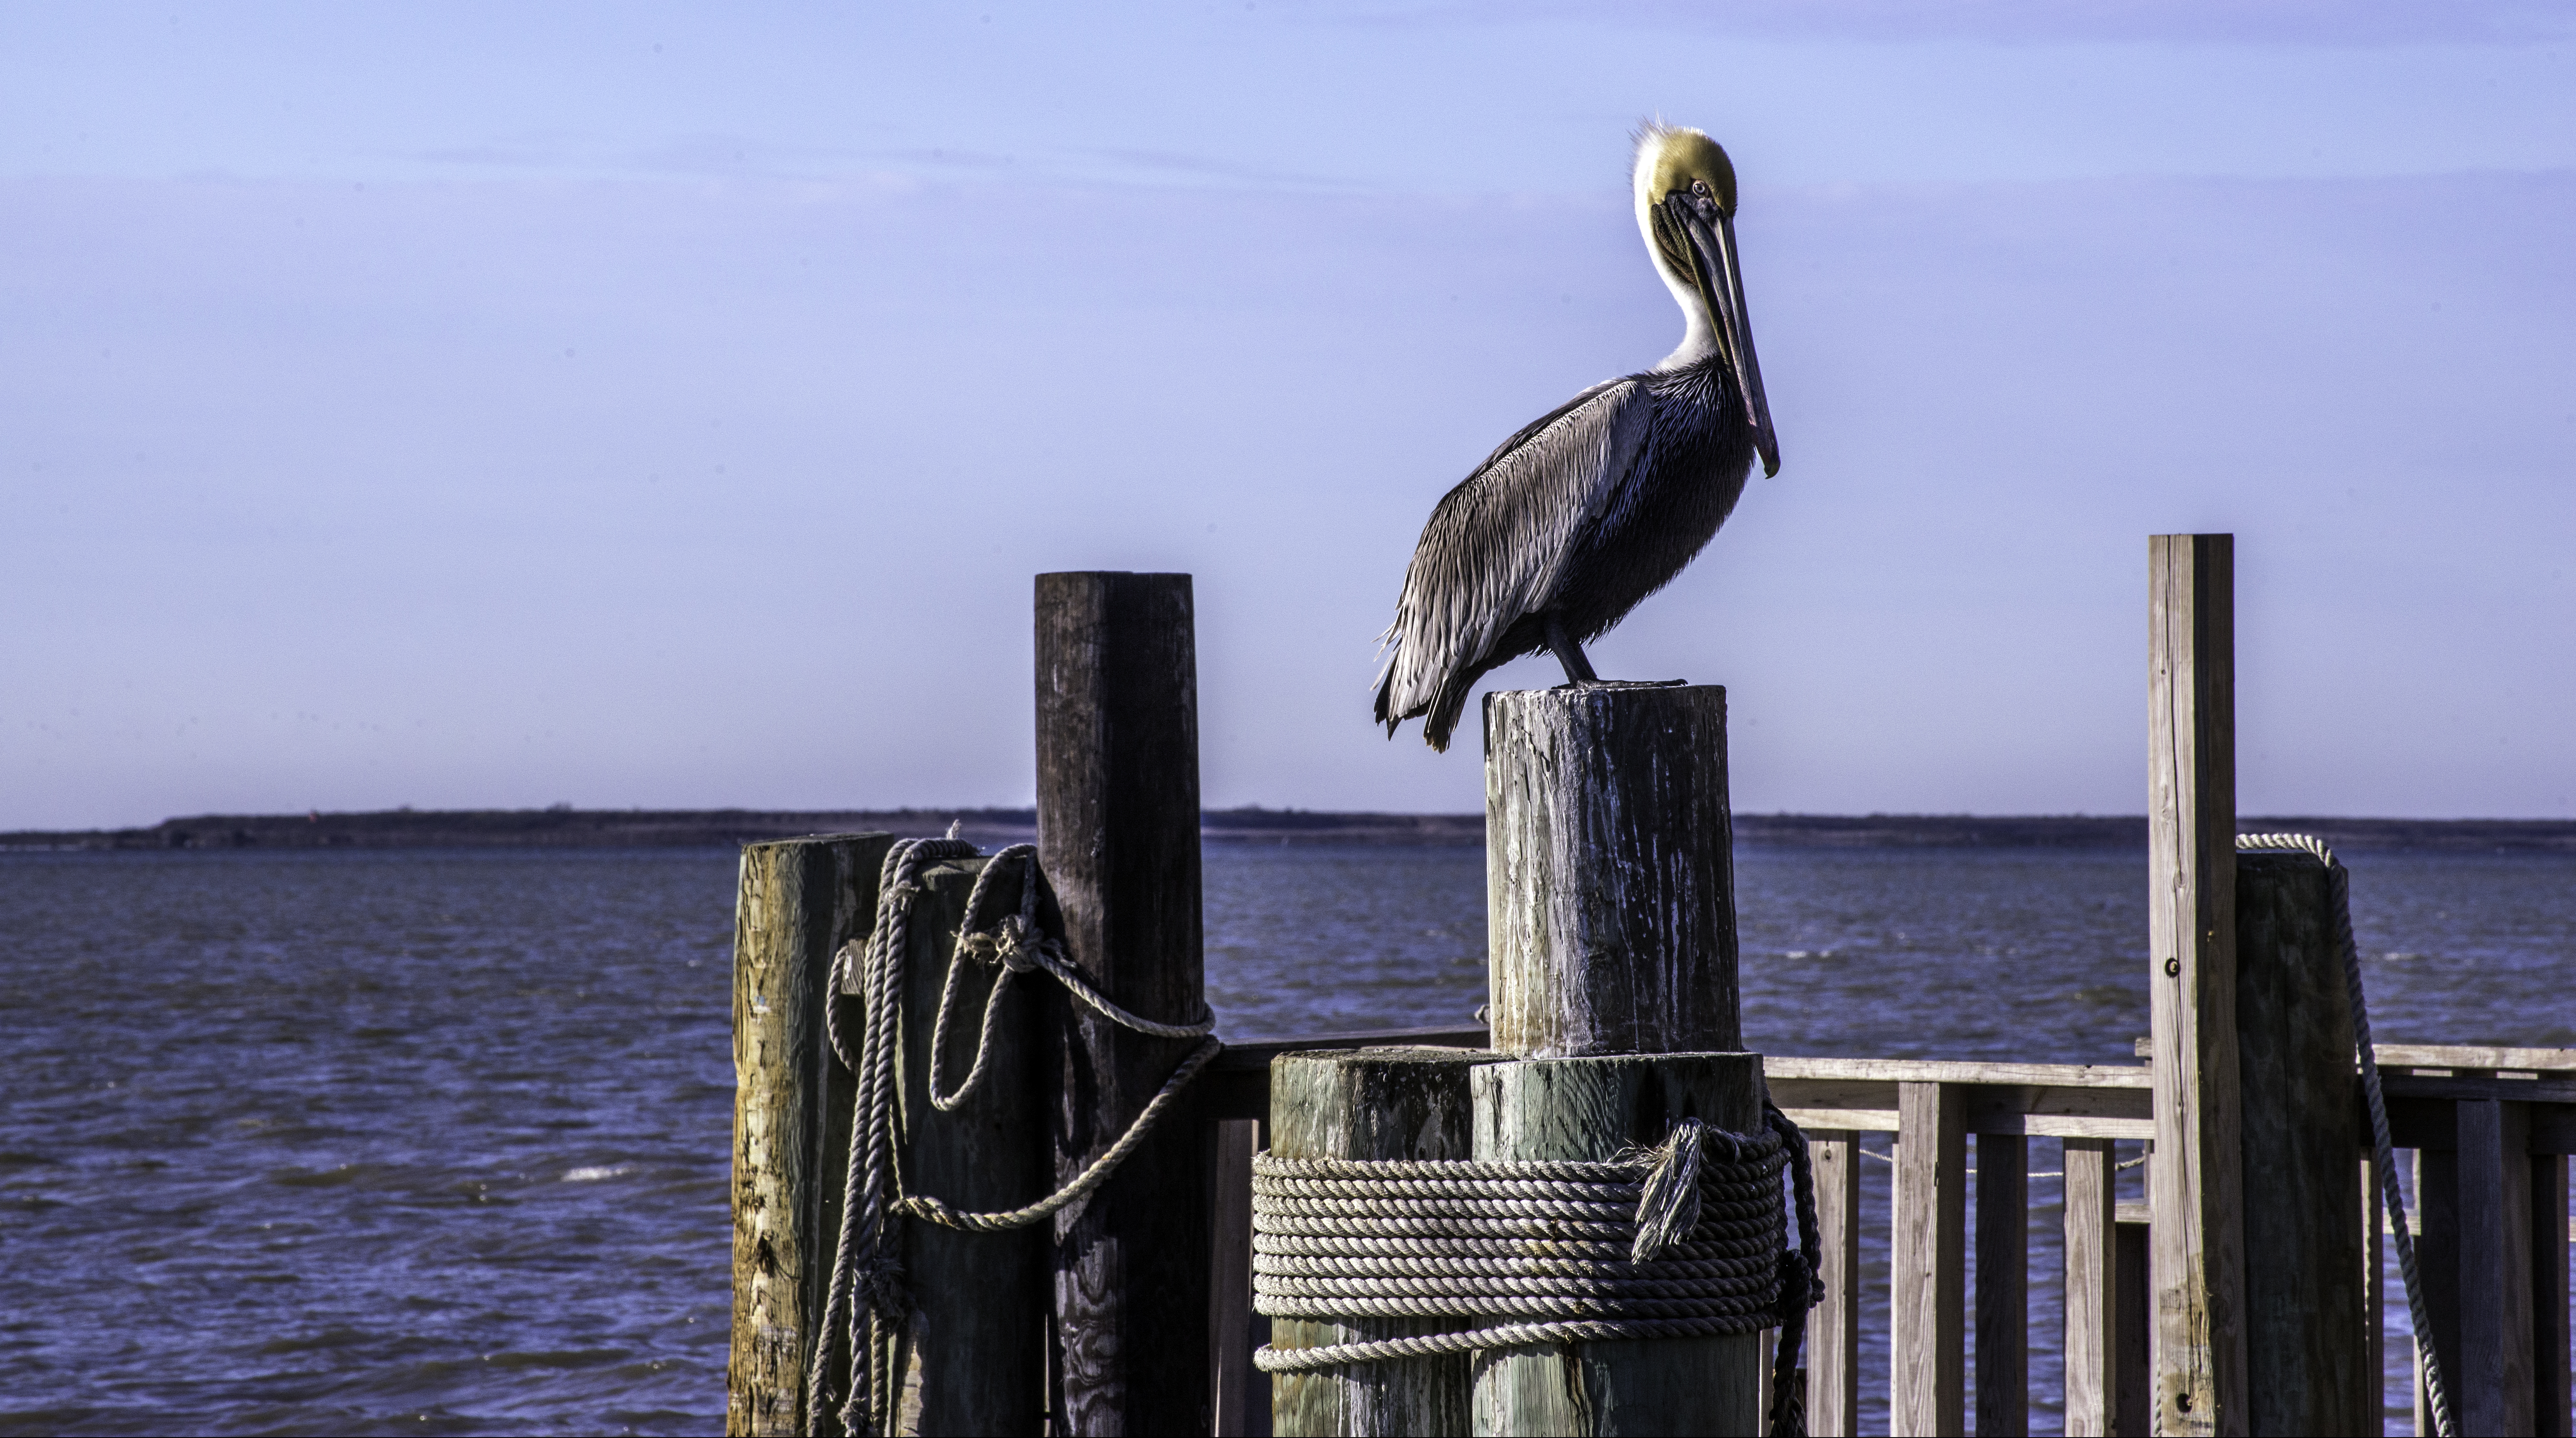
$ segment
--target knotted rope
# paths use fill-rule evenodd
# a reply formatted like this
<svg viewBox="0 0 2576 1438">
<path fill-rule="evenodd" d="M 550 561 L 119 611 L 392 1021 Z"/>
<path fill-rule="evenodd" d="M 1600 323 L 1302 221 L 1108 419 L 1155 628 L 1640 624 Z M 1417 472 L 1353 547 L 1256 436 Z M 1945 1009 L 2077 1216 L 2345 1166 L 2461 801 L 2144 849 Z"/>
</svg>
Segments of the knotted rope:
<svg viewBox="0 0 2576 1438">
<path fill-rule="evenodd" d="M 1158 1037 L 1203 1039 L 1111 1147 L 1067 1185 L 1033 1204 L 1002 1212 L 961 1212 L 933 1196 L 904 1194 L 894 1118 L 900 1086 L 900 1015 L 912 901 L 922 892 L 918 875 L 927 864 L 976 856 L 972 843 L 944 838 L 900 841 L 888 851 L 881 873 L 875 926 L 866 944 L 848 943 L 835 956 L 827 991 L 826 1024 L 833 1052 L 859 1084 L 844 1209 L 825 1311 L 806 1384 L 809 1433 L 828 1409 L 830 1338 L 846 1324 L 851 1357 L 847 1397 L 839 1413 L 845 1432 L 879 1434 L 889 1431 L 894 1394 L 893 1356 L 909 1307 L 901 1283 L 899 1216 L 977 1233 L 1031 1226 L 1092 1194 L 1145 1139 L 1190 1080 L 1222 1050 L 1210 1012 L 1187 1024 L 1167 1024 L 1139 1017 L 1106 998 L 1063 958 L 1061 944 L 1039 928 L 1038 903 L 1044 882 L 1032 844 L 1008 845 L 976 877 L 949 967 L 934 1030 L 928 1088 L 937 1109 L 952 1112 L 973 1093 L 989 1070 L 1003 992 L 1017 975 L 1042 969 L 1088 1007 L 1123 1027 Z M 946 1034 L 966 963 L 1000 967 L 986 1005 L 974 1062 L 954 1092 L 940 1092 Z M 973 929 L 994 878 L 1016 859 L 1022 866 L 1021 908 L 988 932 Z M 855 1054 L 843 1035 L 837 999 L 849 987 L 854 965 L 865 1025 Z"/>
<path fill-rule="evenodd" d="M 1804 1136 L 1777 1108 L 1766 1105 L 1764 1132 L 1736 1135 L 1684 1118 L 1660 1147 L 1601 1162 L 1442 1162 L 1285 1159 L 1260 1153 L 1254 1163 L 1254 1308 L 1268 1316 L 1328 1320 L 1452 1316 L 1516 1320 L 1471 1330 L 1256 1352 L 1255 1367 L 1274 1374 L 1534 1344 L 1739 1334 L 1782 1326 L 1776 1357 L 1772 1433 L 1803 1434 L 1804 1415 L 1794 1379 L 1806 1313 L 1820 1295 L 1818 1222 Z M 1801 1247 L 1787 1249 L 1781 1176 L 1791 1174 Z"/>
<path fill-rule="evenodd" d="M 2369 1025 L 2358 952 L 2350 917 L 2348 872 L 2323 841 L 2302 834 L 2237 835 L 2237 850 L 2306 852 L 2324 865 L 2336 946 L 2342 959 L 2373 1143 L 2381 1199 L 2395 1242 L 2429 1408 L 2440 1438 L 2458 1438 L 2419 1276 L 2412 1235 L 2406 1219 L 2401 1181 L 2396 1168 L 2391 1133 Z"/>
</svg>

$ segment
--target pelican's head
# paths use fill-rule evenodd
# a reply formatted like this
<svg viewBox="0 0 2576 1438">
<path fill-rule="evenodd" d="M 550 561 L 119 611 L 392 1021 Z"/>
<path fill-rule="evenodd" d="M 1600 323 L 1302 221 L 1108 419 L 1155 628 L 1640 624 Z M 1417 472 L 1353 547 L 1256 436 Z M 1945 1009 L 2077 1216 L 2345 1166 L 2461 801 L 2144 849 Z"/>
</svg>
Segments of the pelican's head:
<svg viewBox="0 0 2576 1438">
<path fill-rule="evenodd" d="M 1724 150 L 1702 131 L 1649 122 L 1639 130 L 1633 179 L 1638 222 L 1660 275 L 1683 309 L 1689 328 L 1672 361 L 1686 362 L 1716 351 L 1739 382 L 1766 477 L 1778 472 L 1778 452 L 1751 337 L 1732 223 L 1737 204 L 1736 172 Z"/>
</svg>

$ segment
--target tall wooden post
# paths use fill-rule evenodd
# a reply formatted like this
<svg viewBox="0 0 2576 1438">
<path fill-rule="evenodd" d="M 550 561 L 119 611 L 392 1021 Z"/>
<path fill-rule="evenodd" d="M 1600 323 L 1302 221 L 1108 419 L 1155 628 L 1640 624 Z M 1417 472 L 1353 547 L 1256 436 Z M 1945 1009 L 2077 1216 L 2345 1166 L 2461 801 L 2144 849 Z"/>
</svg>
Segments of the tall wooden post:
<svg viewBox="0 0 2576 1438">
<path fill-rule="evenodd" d="M 2247 1406 L 2236 973 L 2232 582 L 2231 535 L 2159 535 L 2150 538 L 2150 951 L 2157 1161 L 2151 1167 L 2153 1274 L 2157 1290 L 2156 1401 L 2162 1432 L 2173 1435 L 2245 1433 L 2251 1421 Z"/>
<path fill-rule="evenodd" d="M 1282 1054 L 1272 1064 L 1272 1150 L 1279 1158 L 1429 1161 L 1466 1161 L 1471 1155 L 1470 1074 L 1497 1057 L 1486 1051 L 1414 1047 Z M 1273 1432 L 1283 1438 L 1367 1435 L 1371 1438 L 1459 1434 L 1469 1430 L 1470 1356 L 1462 1353 L 1311 1372 L 1273 1374 Z M 1272 1343 L 1283 1350 L 1459 1330 L 1479 1326 L 1470 1318 L 1377 1318 L 1346 1322 L 1279 1318 L 1272 1320 Z"/>
<path fill-rule="evenodd" d="M 1656 1142 L 1685 1114 L 1739 1132 L 1760 1124 L 1760 1060 L 1741 1050 L 1723 688 L 1588 686 L 1490 694 L 1485 703 L 1492 1045 L 1497 1052 L 1524 1060 L 1475 1071 L 1475 1155 L 1479 1160 L 1605 1159 L 1630 1142 Z M 1759 1339 L 1750 1333 L 1707 1339 L 1575 1344 L 1478 1354 L 1474 1380 L 1474 1425 L 1479 1434 L 1752 1433 L 1758 1421 Z"/>
<path fill-rule="evenodd" d="M 1060 903 L 1069 959 L 1115 1002 L 1150 1019 L 1185 1024 L 1204 1012 L 1192 585 L 1188 575 L 1088 572 L 1039 575 L 1036 587 L 1037 811 L 1040 855 Z M 1207 1432 L 1213 1423 L 1207 1322 L 1211 1240 L 1207 1196 L 1209 1127 L 1183 1113 L 1161 1127 L 1086 1204 L 1057 1216 L 1052 1399 L 1056 1432 L 1089 1435 Z M 1062 1077 L 1053 1130 L 1057 1182 L 1071 1181 L 1118 1138 L 1196 1043 L 1139 1035 L 1058 997 L 1052 1035 Z"/>
<path fill-rule="evenodd" d="M 800 1435 L 806 1433 L 805 1378 L 828 1284 L 849 1140 L 854 1087 L 834 1062 L 823 1027 L 831 958 L 844 942 L 865 936 L 873 922 L 880 865 L 893 836 L 869 833 L 747 845 L 741 859 L 734 969 L 733 1032 L 737 1090 L 731 1191 L 733 1300 L 726 1425 L 730 1435 Z"/>
</svg>

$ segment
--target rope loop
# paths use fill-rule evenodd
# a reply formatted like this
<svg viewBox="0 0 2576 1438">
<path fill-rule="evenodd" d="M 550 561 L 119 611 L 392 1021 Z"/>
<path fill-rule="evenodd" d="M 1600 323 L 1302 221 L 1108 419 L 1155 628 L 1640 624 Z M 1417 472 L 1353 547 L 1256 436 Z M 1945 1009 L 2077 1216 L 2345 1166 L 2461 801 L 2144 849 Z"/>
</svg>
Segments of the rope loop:
<svg viewBox="0 0 2576 1438">
<path fill-rule="evenodd" d="M 930 1196 L 904 1193 L 896 1112 L 901 1085 L 901 1006 L 912 903 L 925 891 L 919 875 L 930 864 L 976 856 L 975 845 L 953 838 L 900 840 L 889 849 L 881 873 L 875 926 L 865 943 L 853 939 L 834 955 L 825 1023 L 833 1053 L 859 1084 L 842 1221 L 820 1334 L 838 1335 L 846 1322 L 850 1368 L 839 1420 L 851 1434 L 885 1434 L 894 1420 L 892 1354 L 911 1310 L 902 1279 L 899 1221 L 908 1218 L 969 1232 L 996 1232 L 1029 1226 L 1088 1198 L 1171 1111 L 1181 1090 L 1222 1050 L 1211 1011 L 1186 1024 L 1165 1024 L 1138 1017 L 1101 995 L 1066 959 L 1059 941 L 1044 932 L 1039 916 L 1045 882 L 1033 844 L 1008 845 L 989 860 L 971 888 L 933 1026 L 927 1087 L 935 1109 L 953 1112 L 973 1094 L 990 1070 L 1004 994 L 1021 973 L 1046 972 L 1089 1008 L 1124 1027 L 1162 1037 L 1202 1039 L 1111 1147 L 1071 1182 L 1034 1203 L 1004 1212 L 967 1212 Z M 999 967 L 987 999 L 970 1070 L 952 1091 L 941 1087 L 951 1021 L 967 966 Z M 807 1431 L 817 1431 L 830 1403 L 829 1341 L 816 1343 L 807 1378 Z M 982 930 L 976 927 L 1002 874 L 1018 872 L 1021 888 L 1019 909 Z M 856 994 L 865 1023 L 855 1047 L 844 1033 L 838 997 Z"/>
</svg>

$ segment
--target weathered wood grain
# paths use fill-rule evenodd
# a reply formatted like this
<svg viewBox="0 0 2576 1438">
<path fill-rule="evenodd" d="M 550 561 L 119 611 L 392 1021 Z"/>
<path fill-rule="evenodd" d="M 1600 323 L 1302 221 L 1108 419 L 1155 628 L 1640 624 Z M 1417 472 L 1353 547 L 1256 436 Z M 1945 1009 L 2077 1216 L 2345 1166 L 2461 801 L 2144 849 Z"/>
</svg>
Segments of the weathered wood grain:
<svg viewBox="0 0 2576 1438">
<path fill-rule="evenodd" d="M 1478 1353 L 1473 1370 L 1473 1431 L 1480 1435 L 1751 1435 L 1758 1428 L 1758 1341 L 1748 1333 L 1718 1338 L 1571 1344 Z M 1693 1053 L 1524 1060 L 1473 1069 L 1473 1157 L 1484 1161 L 1606 1160 L 1628 1145 L 1660 1143 L 1674 1121 L 1687 1116 L 1735 1132 L 1755 1132 L 1760 1122 L 1760 1058 L 1748 1053 Z"/>
<path fill-rule="evenodd" d="M 1741 1046 L 1723 688 L 1698 686 L 1493 692 L 1485 700 L 1492 1046 L 1499 1052 L 1525 1057 L 1733 1050 Z"/>
<path fill-rule="evenodd" d="M 821 1315 L 845 1169 L 852 1088 L 833 1063 L 823 1026 L 832 955 L 845 941 L 863 937 L 873 922 L 879 866 L 894 836 L 870 833 L 747 845 L 740 863 L 732 1016 L 737 1093 L 732 1151 L 732 1322 L 727 1391 L 727 1432 L 734 1435 L 803 1434 L 806 1368 Z M 838 1424 L 825 1414 L 823 1430 L 837 1433 Z"/>
<path fill-rule="evenodd" d="M 1891 1254 L 1890 1342 L 1891 1420 L 1893 1431 L 1930 1438 L 1957 1438 L 1965 1429 L 1965 1201 L 1968 1182 L 1964 1140 L 1964 1092 L 1956 1085 L 1908 1082 L 1900 1087 L 1901 1124 L 1896 1147 Z"/>
<path fill-rule="evenodd" d="M 2108 1438 L 2117 1432 L 2117 1321 L 2119 1298 L 2116 1246 L 2115 1143 L 2108 1139 L 2063 1139 L 2062 1144 L 2064 1251 L 2064 1430 L 2069 1438 Z"/>
<path fill-rule="evenodd" d="M 2463 1434 L 2520 1435 L 2535 1431 L 2531 1270 L 2531 1182 L 2524 1106 L 2487 1100 L 2460 1104 L 2456 1178 L 2459 1266 L 2458 1368 L 2451 1397 Z"/>
<path fill-rule="evenodd" d="M 2353 1116 L 2360 1108 L 2354 1031 L 2340 952 L 2335 948 L 2326 869 L 2301 853 L 2245 853 L 2235 862 L 2236 994 L 2244 1213 L 2244 1300 L 2248 1419 L 2253 1434 L 2356 1433 L 2368 1426 L 2381 1405 L 2379 1373 L 2368 1367 L 2367 1327 L 2378 1320 L 2361 1290 L 2364 1235 L 2351 1194 L 2361 1150 Z"/>
<path fill-rule="evenodd" d="M 1272 1151 L 1280 1157 L 1461 1162 L 1471 1157 L 1470 1074 L 1499 1057 L 1486 1051 L 1418 1047 L 1282 1054 L 1272 1065 Z M 1297 1438 L 1459 1434 L 1470 1428 L 1470 1358 L 1464 1353 L 1319 1372 L 1272 1374 L 1272 1432 Z M 1347 1324 L 1291 1319 L 1272 1320 L 1273 1346 L 1292 1349 L 1479 1327 L 1472 1318 L 1357 1319 Z"/>
<path fill-rule="evenodd" d="M 2157 1119 L 2153 1239 L 2157 1304 L 2157 1397 L 2162 1432 L 2178 1437 L 2247 1430 L 2239 1084 L 2236 1031 L 2232 539 L 2228 534 L 2151 536 L 2149 763 L 2151 1028 Z"/>
<path fill-rule="evenodd" d="M 2020 1135 L 1980 1134 L 1977 1141 L 1976 1206 L 1975 1342 L 1977 1431 L 1981 1438 L 2024 1438 L 2028 1431 L 2028 1140 Z"/>
<path fill-rule="evenodd" d="M 1861 1184 L 1858 1133 L 1848 1130 L 1808 1129 L 1808 1134 L 1818 1206 L 1822 1299 L 1810 1316 L 1807 1363 L 1809 1432 L 1820 1438 L 1846 1438 L 1859 1432 L 1859 1389 Z"/>
<path fill-rule="evenodd" d="M 1038 847 L 1058 900 L 1069 960 L 1114 1001 L 1148 1018 L 1185 1023 L 1203 1012 L 1198 753 L 1190 576 L 1088 572 L 1038 575 L 1035 634 Z M 1057 1216 L 1050 1410 L 1058 1431 L 1090 1435 L 1202 1433 L 1213 1425 L 1208 1336 L 1211 1129 L 1186 1111 L 1158 1130 L 1086 1204 Z M 1058 996 L 1047 1027 L 1059 1084 L 1053 1132 L 1055 1181 L 1068 1182 L 1108 1149 L 1196 1044 L 1128 1031 Z"/>
</svg>

